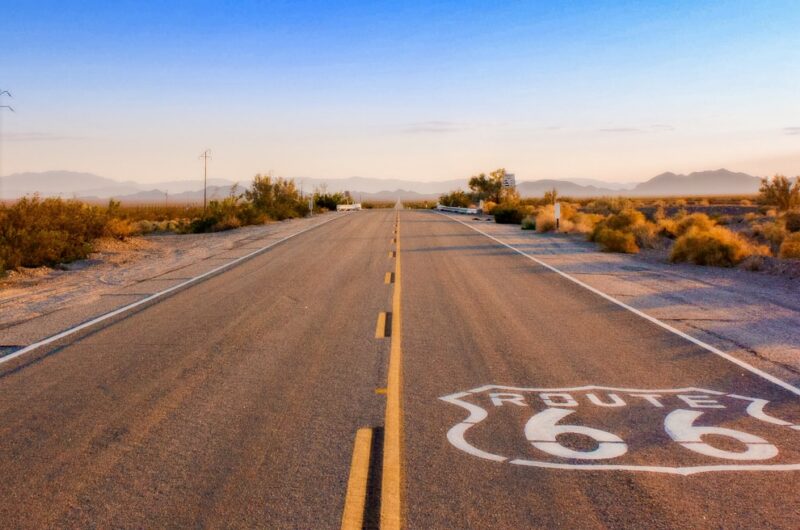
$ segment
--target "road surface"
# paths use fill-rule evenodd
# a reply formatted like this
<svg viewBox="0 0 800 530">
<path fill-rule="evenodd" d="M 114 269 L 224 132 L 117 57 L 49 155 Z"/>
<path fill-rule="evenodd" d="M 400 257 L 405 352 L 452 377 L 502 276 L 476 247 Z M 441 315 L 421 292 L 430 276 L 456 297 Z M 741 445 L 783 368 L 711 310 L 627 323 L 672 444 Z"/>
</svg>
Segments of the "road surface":
<svg viewBox="0 0 800 530">
<path fill-rule="evenodd" d="M 4 528 L 206 528 L 335 528 L 351 523 L 413 528 L 795 528 L 800 526 L 800 400 L 792 388 L 712 352 L 529 259 L 447 216 L 429 212 L 383 210 L 351 213 L 292 238 L 232 268 L 0 364 L 0 522 Z M 369 439 L 355 436 L 364 427 Z"/>
</svg>

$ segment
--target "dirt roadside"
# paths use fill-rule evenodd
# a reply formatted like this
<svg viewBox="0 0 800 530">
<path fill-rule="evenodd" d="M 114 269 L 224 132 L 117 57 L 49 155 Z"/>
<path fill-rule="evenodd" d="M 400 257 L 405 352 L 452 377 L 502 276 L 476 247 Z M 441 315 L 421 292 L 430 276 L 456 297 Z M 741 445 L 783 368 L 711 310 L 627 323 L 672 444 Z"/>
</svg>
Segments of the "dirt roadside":
<svg viewBox="0 0 800 530">
<path fill-rule="evenodd" d="M 339 214 L 329 213 L 308 218 L 290 220 L 208 234 L 166 234 L 137 237 L 124 242 L 109 240 L 100 241 L 95 252 L 87 259 L 71 263 L 58 269 L 40 268 L 11 273 L 0 284 L 0 356 L 25 345 L 176 284 L 186 278 L 203 272 L 296 232 L 326 221 Z"/>
</svg>

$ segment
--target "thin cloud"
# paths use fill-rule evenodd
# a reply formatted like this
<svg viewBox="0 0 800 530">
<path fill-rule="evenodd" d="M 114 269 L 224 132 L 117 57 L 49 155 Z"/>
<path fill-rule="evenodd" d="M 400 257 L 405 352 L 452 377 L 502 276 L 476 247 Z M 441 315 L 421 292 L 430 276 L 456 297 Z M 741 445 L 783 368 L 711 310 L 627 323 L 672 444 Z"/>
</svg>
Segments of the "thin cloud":
<svg viewBox="0 0 800 530">
<path fill-rule="evenodd" d="M 403 130 L 407 133 L 411 134 L 426 133 L 448 133 L 466 130 L 472 128 L 469 124 L 445 121 L 428 121 L 409 124 Z"/>
<path fill-rule="evenodd" d="M 650 126 L 650 129 L 655 132 L 671 132 L 675 130 L 675 129 L 672 125 L 666 124 L 655 124 Z"/>
<path fill-rule="evenodd" d="M 13 142 L 36 142 L 61 141 L 83 139 L 82 137 L 63 135 L 57 135 L 48 133 L 30 132 L 25 132 L 23 133 L 6 133 L 2 135 L 2 140 Z"/>
<path fill-rule="evenodd" d="M 784 134 L 791 135 L 800 135 L 800 127 L 787 127 L 783 129 Z"/>
<path fill-rule="evenodd" d="M 645 132 L 641 129 L 637 128 L 623 127 L 617 128 L 602 128 L 597 131 L 607 133 L 632 133 Z"/>
<path fill-rule="evenodd" d="M 662 132 L 670 132 L 675 130 L 673 126 L 666 124 L 654 124 L 644 128 L 634 127 L 601 128 L 596 131 L 606 133 L 639 133 Z"/>
</svg>

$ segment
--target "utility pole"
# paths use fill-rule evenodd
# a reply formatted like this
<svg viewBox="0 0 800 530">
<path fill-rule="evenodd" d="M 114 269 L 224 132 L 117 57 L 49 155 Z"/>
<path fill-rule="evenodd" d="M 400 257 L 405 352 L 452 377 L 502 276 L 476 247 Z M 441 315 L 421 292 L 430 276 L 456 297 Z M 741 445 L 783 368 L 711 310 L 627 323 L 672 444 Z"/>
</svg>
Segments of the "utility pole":
<svg viewBox="0 0 800 530">
<path fill-rule="evenodd" d="M 2 185 L 2 113 L 3 109 L 7 109 L 11 111 L 11 112 L 15 112 L 12 106 L 6 105 L 0 105 L 0 206 L 3 202 Z M 13 97 L 9 91 L 0 89 L 0 97 L 4 96 Z"/>
<path fill-rule="evenodd" d="M 203 216 L 205 217 L 206 213 L 207 203 L 207 162 L 210 157 L 211 159 L 210 149 L 205 149 L 203 153 L 198 157 L 204 160 L 204 179 L 203 202 Z"/>
</svg>

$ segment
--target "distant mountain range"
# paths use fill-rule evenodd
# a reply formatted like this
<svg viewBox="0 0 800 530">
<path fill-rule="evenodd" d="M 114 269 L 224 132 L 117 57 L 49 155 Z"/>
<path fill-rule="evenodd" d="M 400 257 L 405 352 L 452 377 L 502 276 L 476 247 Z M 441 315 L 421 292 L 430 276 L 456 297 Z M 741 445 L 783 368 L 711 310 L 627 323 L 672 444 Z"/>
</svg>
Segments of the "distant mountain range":
<svg viewBox="0 0 800 530">
<path fill-rule="evenodd" d="M 92 174 L 63 171 L 50 171 L 38 173 L 19 173 L 0 178 L 3 198 L 17 198 L 35 193 L 46 196 L 74 197 L 89 200 L 105 200 L 111 197 L 127 202 L 147 203 L 164 201 L 188 203 L 203 201 L 202 181 L 167 181 L 141 185 L 133 181 L 121 182 Z M 578 198 L 598 196 L 672 196 L 726 194 L 752 194 L 758 191 L 760 178 L 746 174 L 719 169 L 712 171 L 696 172 L 685 175 L 666 172 L 638 184 L 630 183 L 626 184 L 590 179 L 539 180 L 518 182 L 517 188 L 522 196 L 540 196 L 555 187 L 561 195 Z M 420 200 L 437 198 L 440 194 L 459 189 L 467 189 L 466 179 L 432 182 L 353 177 L 343 179 L 295 178 L 296 185 L 308 193 L 320 188 L 332 192 L 350 191 L 356 200 Z M 234 182 L 226 179 L 209 179 L 208 195 L 210 199 L 226 197 L 230 192 Z"/>
</svg>

